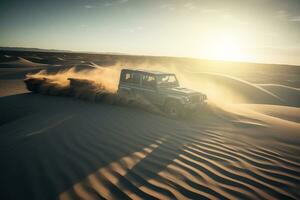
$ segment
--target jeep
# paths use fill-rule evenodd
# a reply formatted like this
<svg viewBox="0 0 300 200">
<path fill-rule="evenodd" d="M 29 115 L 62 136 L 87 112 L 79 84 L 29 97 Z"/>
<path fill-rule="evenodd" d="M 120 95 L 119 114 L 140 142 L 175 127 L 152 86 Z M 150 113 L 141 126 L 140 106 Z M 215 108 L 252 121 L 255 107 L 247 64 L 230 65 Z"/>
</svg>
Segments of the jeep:
<svg viewBox="0 0 300 200">
<path fill-rule="evenodd" d="M 122 69 L 121 71 L 119 84 L 118 87 L 118 95 L 123 98 L 132 100 L 136 100 L 142 98 L 157 106 L 161 107 L 168 116 L 172 118 L 180 118 L 185 116 L 188 111 L 193 111 L 199 108 L 205 104 L 207 99 L 206 95 L 196 91 L 189 89 L 180 87 L 178 80 L 175 74 L 171 73 L 166 73 L 158 71 L 153 71 L 137 69 L 138 70 L 128 69 Z"/>
</svg>

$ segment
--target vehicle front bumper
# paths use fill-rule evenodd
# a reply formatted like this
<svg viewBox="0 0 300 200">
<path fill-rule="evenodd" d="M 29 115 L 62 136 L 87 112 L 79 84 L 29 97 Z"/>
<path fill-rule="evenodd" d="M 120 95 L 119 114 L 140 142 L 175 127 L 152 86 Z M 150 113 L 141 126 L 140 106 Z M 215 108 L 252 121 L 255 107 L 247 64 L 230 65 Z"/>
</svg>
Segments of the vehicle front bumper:
<svg viewBox="0 0 300 200">
<path fill-rule="evenodd" d="M 186 104 L 184 105 L 184 109 L 191 111 L 195 110 L 195 111 L 201 108 L 202 107 L 207 105 L 207 102 L 205 101 L 197 103 L 192 103 Z"/>
</svg>

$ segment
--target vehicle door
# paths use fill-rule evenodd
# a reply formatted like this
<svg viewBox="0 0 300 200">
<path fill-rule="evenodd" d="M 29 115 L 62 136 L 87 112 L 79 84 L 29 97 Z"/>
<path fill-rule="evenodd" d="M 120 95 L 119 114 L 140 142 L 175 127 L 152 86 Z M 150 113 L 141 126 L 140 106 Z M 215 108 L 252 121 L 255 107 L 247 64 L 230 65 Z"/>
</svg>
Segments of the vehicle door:
<svg viewBox="0 0 300 200">
<path fill-rule="evenodd" d="M 141 87 L 141 80 L 142 76 L 140 72 L 132 72 L 132 80 L 131 89 L 133 92 L 135 96 L 135 98 L 137 98 L 143 95 L 143 91 Z"/>
<path fill-rule="evenodd" d="M 151 103 L 156 104 L 157 104 L 157 91 L 156 78 L 155 76 L 151 74 L 146 74 L 146 73 L 142 75 L 141 87 L 143 90 L 143 94 L 146 100 L 149 100 Z"/>
<path fill-rule="evenodd" d="M 140 92 L 141 94 L 140 82 L 141 84 L 141 78 L 140 74 L 137 73 L 132 71 L 127 71 L 122 74 L 119 89 L 120 89 L 128 92 L 131 97 L 136 98 L 136 97 Z"/>
</svg>

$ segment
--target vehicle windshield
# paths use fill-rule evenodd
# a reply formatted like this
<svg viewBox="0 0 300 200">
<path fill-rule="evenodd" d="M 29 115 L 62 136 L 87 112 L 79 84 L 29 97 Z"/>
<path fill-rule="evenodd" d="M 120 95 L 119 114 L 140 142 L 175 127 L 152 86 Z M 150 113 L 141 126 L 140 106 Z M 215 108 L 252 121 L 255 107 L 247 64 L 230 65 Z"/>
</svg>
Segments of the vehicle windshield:
<svg viewBox="0 0 300 200">
<path fill-rule="evenodd" d="M 168 74 L 164 75 L 158 75 L 157 78 L 157 85 L 163 87 L 175 87 L 179 85 L 177 79 L 175 75 L 171 74 Z"/>
</svg>

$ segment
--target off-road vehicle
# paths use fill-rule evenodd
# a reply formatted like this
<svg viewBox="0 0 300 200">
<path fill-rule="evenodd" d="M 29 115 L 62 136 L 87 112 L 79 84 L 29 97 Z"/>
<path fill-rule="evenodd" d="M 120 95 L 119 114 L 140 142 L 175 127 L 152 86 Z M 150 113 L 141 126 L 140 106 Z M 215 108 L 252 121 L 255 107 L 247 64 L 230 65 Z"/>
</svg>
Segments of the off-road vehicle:
<svg viewBox="0 0 300 200">
<path fill-rule="evenodd" d="M 205 105 L 207 97 L 206 95 L 196 91 L 190 89 L 179 87 L 179 83 L 177 78 L 175 74 L 171 73 L 166 73 L 158 71 L 153 71 L 137 69 L 138 70 L 128 69 L 123 69 L 120 75 L 120 79 L 118 89 L 118 93 L 121 97 L 132 100 L 136 100 L 142 98 L 147 101 L 162 108 L 170 118 L 177 118 L 184 117 L 187 111 L 192 111 L 196 110 L 202 106 Z"/>
</svg>

